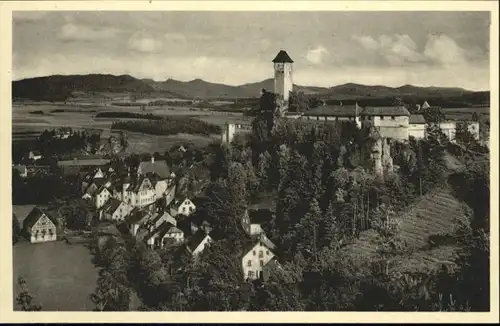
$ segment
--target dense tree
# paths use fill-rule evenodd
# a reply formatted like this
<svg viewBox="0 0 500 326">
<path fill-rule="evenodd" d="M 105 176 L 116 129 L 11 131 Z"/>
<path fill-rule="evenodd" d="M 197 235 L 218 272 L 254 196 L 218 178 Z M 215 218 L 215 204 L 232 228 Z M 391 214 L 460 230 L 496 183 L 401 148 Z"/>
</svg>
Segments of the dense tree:
<svg viewBox="0 0 500 326">
<path fill-rule="evenodd" d="M 12 240 L 13 244 L 15 244 L 20 240 L 22 233 L 21 227 L 19 221 L 14 213 L 13 215 L 12 213 Z"/>
<path fill-rule="evenodd" d="M 22 311 L 41 311 L 42 309 L 42 305 L 33 303 L 34 299 L 34 297 L 28 290 L 27 284 L 26 280 L 22 277 L 18 277 L 18 284 L 20 288 L 20 292 L 18 294 L 16 298 L 16 303 L 20 306 Z"/>
</svg>

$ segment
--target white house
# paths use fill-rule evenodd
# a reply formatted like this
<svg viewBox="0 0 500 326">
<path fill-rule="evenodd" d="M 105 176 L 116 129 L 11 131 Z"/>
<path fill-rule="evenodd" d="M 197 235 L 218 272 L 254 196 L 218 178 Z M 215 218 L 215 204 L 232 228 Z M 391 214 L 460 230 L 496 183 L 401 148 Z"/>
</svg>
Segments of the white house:
<svg viewBox="0 0 500 326">
<path fill-rule="evenodd" d="M 134 209 L 125 203 L 114 198 L 110 198 L 107 203 L 103 206 L 101 210 L 99 210 L 99 215 L 100 219 L 103 219 L 115 221 L 120 221 L 118 222 L 124 221 L 126 216 Z"/>
<path fill-rule="evenodd" d="M 183 199 L 185 200 L 180 200 L 174 203 L 174 204 L 170 210 L 170 215 L 175 216 L 179 214 L 184 214 L 182 215 L 188 216 L 193 213 L 196 209 L 196 205 L 188 198 Z"/>
<path fill-rule="evenodd" d="M 27 165 L 23 165 L 17 164 L 18 165 L 13 165 L 13 170 L 15 170 L 19 172 L 19 176 L 23 178 L 26 178 L 28 175 L 28 170 L 26 166 Z"/>
<path fill-rule="evenodd" d="M 139 176 L 136 178 L 128 178 L 123 181 L 121 189 L 116 189 L 113 193 L 113 197 L 126 203 L 134 207 L 144 207 L 153 204 L 156 200 L 156 192 L 149 178 L 143 176 Z"/>
<path fill-rule="evenodd" d="M 166 162 L 167 161 L 155 161 L 154 156 L 153 158 L 152 156 L 150 161 L 146 161 L 140 162 L 140 163 L 137 169 L 137 173 L 140 175 L 144 175 L 144 176 L 151 173 L 158 176 L 162 179 L 164 179 L 168 178 L 170 174 L 170 170 Z"/>
<path fill-rule="evenodd" d="M 210 236 L 210 235 L 206 233 L 202 230 L 199 230 L 189 239 L 186 247 L 187 247 L 188 252 L 195 256 L 199 255 L 213 240 Z"/>
<path fill-rule="evenodd" d="M 112 194 L 110 192 L 105 186 L 101 186 L 94 194 L 95 200 L 95 205 L 97 209 L 101 208 L 103 206 L 107 203 L 110 198 L 112 198 Z"/>
<path fill-rule="evenodd" d="M 269 247 L 262 241 L 259 240 L 255 243 L 254 243 L 244 251 L 244 254 L 241 260 L 241 264 L 243 272 L 244 279 L 254 280 L 259 278 L 263 278 L 263 268 L 275 255 Z"/>
<path fill-rule="evenodd" d="M 30 151 L 29 154 L 28 158 L 35 161 L 38 160 L 40 160 L 42 157 L 41 153 L 37 151 Z"/>
<path fill-rule="evenodd" d="M 169 242 L 176 244 L 182 243 L 184 240 L 184 236 L 183 232 L 172 224 L 168 222 L 164 222 L 162 225 L 148 235 L 145 239 L 146 243 L 151 247 L 157 247 L 161 248 Z"/>
<path fill-rule="evenodd" d="M 37 207 L 35 207 L 28 215 L 23 222 L 23 227 L 27 234 L 29 235 L 31 243 L 35 243 L 53 241 L 57 240 L 56 225 L 50 219 L 42 210 Z"/>
</svg>

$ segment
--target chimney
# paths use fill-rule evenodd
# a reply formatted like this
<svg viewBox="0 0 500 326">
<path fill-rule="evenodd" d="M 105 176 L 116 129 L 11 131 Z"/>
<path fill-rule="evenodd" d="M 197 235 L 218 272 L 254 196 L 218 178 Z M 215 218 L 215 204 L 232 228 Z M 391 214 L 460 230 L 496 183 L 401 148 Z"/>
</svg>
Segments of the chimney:
<svg viewBox="0 0 500 326">
<path fill-rule="evenodd" d="M 340 101 L 340 105 L 342 108 L 343 104 L 342 101 Z"/>
<path fill-rule="evenodd" d="M 78 159 L 77 158 L 73 158 L 73 163 L 76 165 L 78 161 Z"/>
<path fill-rule="evenodd" d="M 151 163 L 154 163 L 155 162 L 154 155 L 152 155 L 151 158 Z"/>
</svg>

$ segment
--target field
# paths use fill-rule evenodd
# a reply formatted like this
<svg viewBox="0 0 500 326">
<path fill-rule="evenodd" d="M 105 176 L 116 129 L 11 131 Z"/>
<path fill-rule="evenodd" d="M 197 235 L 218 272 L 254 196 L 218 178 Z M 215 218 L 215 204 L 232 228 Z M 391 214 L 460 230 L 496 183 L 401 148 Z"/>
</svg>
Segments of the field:
<svg viewBox="0 0 500 326">
<path fill-rule="evenodd" d="M 204 109 L 197 109 L 186 107 L 148 107 L 144 112 L 138 107 L 121 107 L 109 105 L 82 105 L 58 103 L 53 104 L 45 103 L 14 104 L 12 112 L 12 141 L 26 141 L 36 138 L 43 130 L 69 126 L 75 130 L 87 130 L 104 131 L 109 135 L 112 122 L 121 120 L 117 118 L 95 118 L 96 112 L 112 111 L 117 112 L 130 112 L 142 114 L 147 113 L 162 116 L 195 116 L 204 121 L 222 126 L 227 122 L 238 123 L 246 123 L 241 113 L 231 113 L 215 112 Z M 219 134 L 209 137 L 185 134 L 181 134 L 166 136 L 157 136 L 131 132 L 126 132 L 129 143 L 128 153 L 143 153 L 164 152 L 172 146 L 188 142 L 195 143 L 201 145 L 207 144 L 219 138 Z M 29 114 L 31 111 L 44 111 L 44 115 Z M 52 112 L 55 110 L 64 110 L 64 112 Z M 128 118 L 124 120 L 134 120 Z"/>
<path fill-rule="evenodd" d="M 84 245 L 76 244 L 70 245 L 60 241 L 47 243 L 33 244 L 24 241 L 17 244 L 13 247 L 13 257 L 14 299 L 18 292 L 17 278 L 21 276 L 26 279 L 29 291 L 36 296 L 36 302 L 42 304 L 44 311 L 79 311 L 92 310 L 94 305 L 88 297 L 95 289 L 98 272 L 92 263 L 90 252 Z M 20 310 L 16 306 L 14 310 Z"/>
<path fill-rule="evenodd" d="M 451 233 L 456 218 L 463 216 L 462 203 L 452 195 L 451 189 L 445 187 L 423 196 L 420 200 L 411 206 L 406 213 L 400 219 L 401 236 L 414 251 L 413 253 L 399 261 L 398 266 L 398 270 L 408 270 L 417 271 L 435 267 L 439 263 L 446 263 L 452 260 L 456 247 L 448 243 L 438 243 L 434 246 L 429 245 L 429 240 Z M 375 256 L 377 248 L 376 235 L 374 231 L 370 230 L 361 234 L 359 239 L 353 244 L 346 247 L 346 251 L 349 255 L 357 257 L 362 257 L 365 264 L 367 258 Z"/>
</svg>

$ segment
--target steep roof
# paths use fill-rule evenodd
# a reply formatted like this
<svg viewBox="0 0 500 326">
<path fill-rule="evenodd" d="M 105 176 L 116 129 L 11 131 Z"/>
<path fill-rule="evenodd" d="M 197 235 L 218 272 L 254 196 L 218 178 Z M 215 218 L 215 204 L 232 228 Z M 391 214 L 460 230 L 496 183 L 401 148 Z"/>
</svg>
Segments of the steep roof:
<svg viewBox="0 0 500 326">
<path fill-rule="evenodd" d="M 266 223 L 271 221 L 272 219 L 273 214 L 271 210 L 267 209 L 248 209 L 248 214 L 250 221 L 251 224 L 261 224 Z"/>
<path fill-rule="evenodd" d="M 171 223 L 169 222 L 164 222 L 159 228 L 160 230 L 158 234 L 160 238 L 163 238 L 166 234 L 171 233 L 183 233 L 183 231 L 178 228 Z"/>
<path fill-rule="evenodd" d="M 40 208 L 36 207 L 35 206 L 24 220 L 23 223 L 24 228 L 30 228 L 45 214 Z"/>
<path fill-rule="evenodd" d="M 57 162 L 58 166 L 101 166 L 111 161 L 108 159 L 75 159 L 73 160 L 69 160 L 59 161 Z"/>
<path fill-rule="evenodd" d="M 273 60 L 272 62 L 275 63 L 293 63 L 293 61 L 287 53 L 286 51 L 282 50 L 279 51 L 279 52 Z"/>
<path fill-rule="evenodd" d="M 141 174 L 153 173 L 158 175 L 162 178 L 168 178 L 170 175 L 170 170 L 166 162 L 167 161 L 153 161 L 155 162 L 148 161 L 144 161 L 139 164 L 139 168 L 141 169 Z"/>
<path fill-rule="evenodd" d="M 427 108 L 431 107 L 427 101 L 424 101 L 423 106 L 422 104 L 422 108 Z"/>
<path fill-rule="evenodd" d="M 405 107 L 401 106 L 388 106 L 386 107 L 366 107 L 361 111 L 360 115 L 371 116 L 410 116 L 409 112 Z"/>
<path fill-rule="evenodd" d="M 121 201 L 114 198 L 113 198 L 108 199 L 108 200 L 103 208 L 103 209 L 105 212 L 114 213 L 122 203 Z"/>
<path fill-rule="evenodd" d="M 409 123 L 412 124 L 425 124 L 425 120 L 423 116 L 424 115 L 415 115 L 411 114 L 409 118 Z"/>
<path fill-rule="evenodd" d="M 312 109 L 303 113 L 303 116 L 327 116 L 350 117 L 354 117 L 358 115 L 363 108 L 356 104 L 354 105 L 332 105 L 320 106 Z"/>
<path fill-rule="evenodd" d="M 188 249 L 192 252 L 196 249 L 207 236 L 211 236 L 210 235 L 201 230 L 198 230 L 194 235 L 190 237 L 187 243 L 187 245 Z"/>
</svg>

